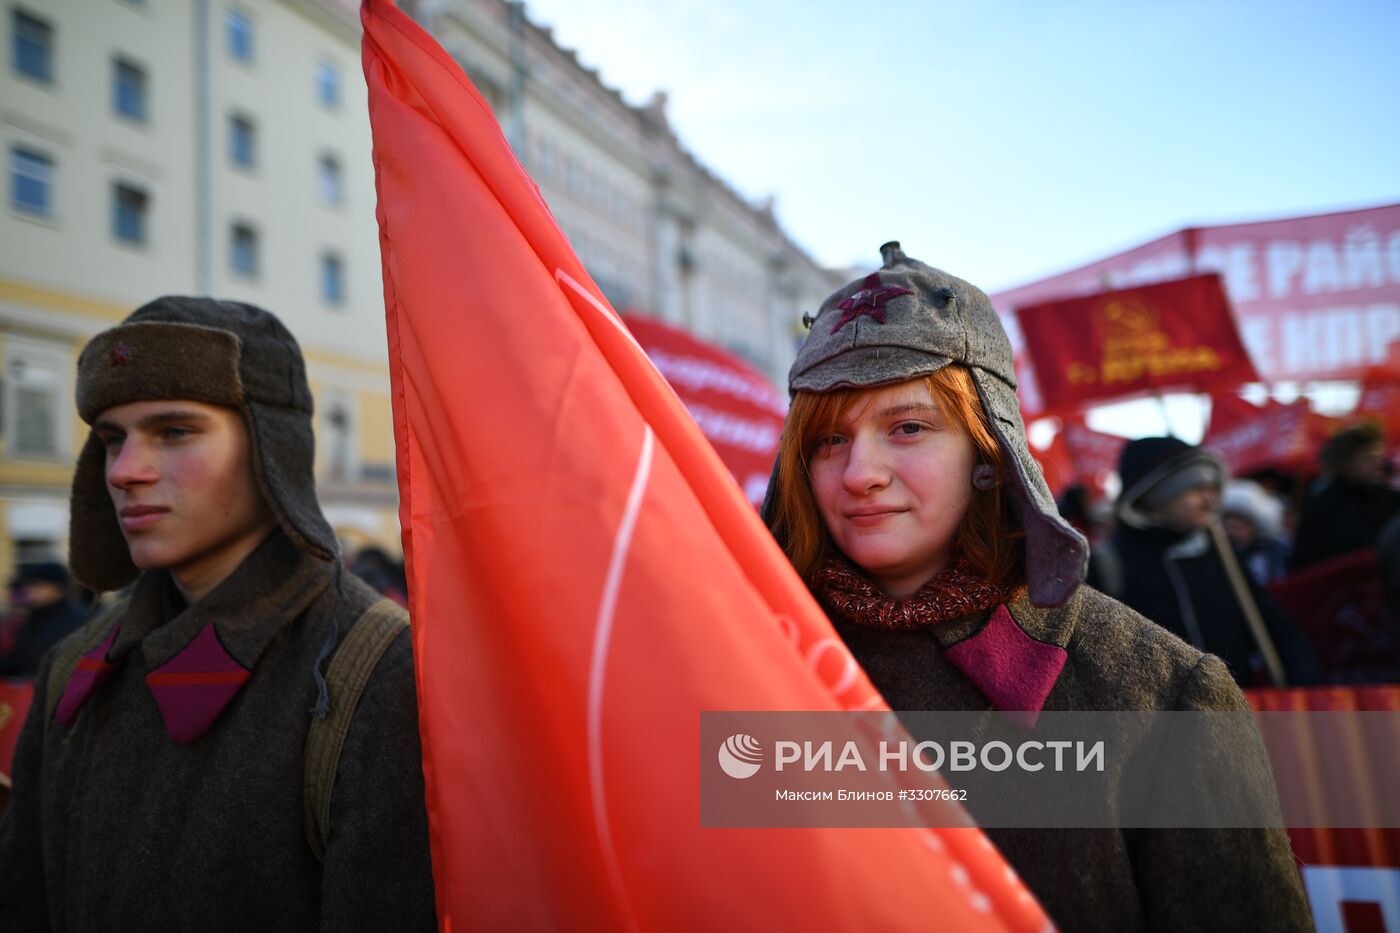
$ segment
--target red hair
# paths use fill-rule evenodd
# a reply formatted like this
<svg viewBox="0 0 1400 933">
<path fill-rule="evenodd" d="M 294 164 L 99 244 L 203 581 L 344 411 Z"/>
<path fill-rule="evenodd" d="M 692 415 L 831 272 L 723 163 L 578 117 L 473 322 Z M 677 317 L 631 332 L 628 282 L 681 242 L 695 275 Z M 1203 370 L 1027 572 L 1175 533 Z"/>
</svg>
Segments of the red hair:
<svg viewBox="0 0 1400 933">
<path fill-rule="evenodd" d="M 921 378 L 946 419 L 970 436 L 981 462 L 994 467 L 996 483 L 989 491 L 974 490 L 972 501 L 958 528 L 955 547 L 990 584 L 1016 585 L 1022 580 L 1024 531 L 1017 524 L 1004 480 L 1005 456 L 993 433 L 967 367 L 954 363 Z M 839 418 L 868 390 L 851 388 L 819 394 L 799 390 L 792 403 L 780 440 L 774 530 L 799 575 L 808 583 L 836 549 L 822 521 L 811 488 L 808 463 L 818 438 L 832 432 Z"/>
</svg>

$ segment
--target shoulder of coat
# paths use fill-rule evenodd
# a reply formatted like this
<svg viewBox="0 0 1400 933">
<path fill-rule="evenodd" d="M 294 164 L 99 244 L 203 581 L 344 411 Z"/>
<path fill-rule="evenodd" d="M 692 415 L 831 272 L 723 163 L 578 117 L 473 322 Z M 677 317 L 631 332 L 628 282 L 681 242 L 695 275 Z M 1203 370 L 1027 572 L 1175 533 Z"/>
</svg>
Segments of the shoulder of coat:
<svg viewBox="0 0 1400 933">
<path fill-rule="evenodd" d="M 1201 662 L 1204 654 L 1173 634 L 1117 600 L 1086 585 L 1080 587 L 1076 622 L 1068 649 L 1077 674 L 1106 695 L 1117 695 L 1113 709 L 1170 709 L 1185 683 Z"/>
</svg>

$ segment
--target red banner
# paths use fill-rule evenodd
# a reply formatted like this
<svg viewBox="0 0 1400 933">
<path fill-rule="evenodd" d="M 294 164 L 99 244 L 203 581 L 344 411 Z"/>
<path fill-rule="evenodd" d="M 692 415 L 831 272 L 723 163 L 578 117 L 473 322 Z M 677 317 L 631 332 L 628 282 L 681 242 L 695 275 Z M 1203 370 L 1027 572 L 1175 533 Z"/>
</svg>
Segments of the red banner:
<svg viewBox="0 0 1400 933">
<path fill-rule="evenodd" d="M 1106 484 L 1110 476 L 1116 472 L 1119 456 L 1128 439 L 1120 436 L 1099 432 L 1089 428 L 1082 418 L 1072 416 L 1065 419 L 1048 448 L 1041 450 L 1031 449 L 1040 465 L 1053 495 L 1057 498 L 1071 485 L 1078 484 L 1085 486 L 1095 500 L 1106 496 Z"/>
<path fill-rule="evenodd" d="M 1335 682 L 1390 681 L 1400 676 L 1400 621 L 1388 614 L 1382 589 L 1380 567 L 1375 549 L 1364 549 L 1306 567 L 1268 585 L 1272 596 L 1300 623 L 1314 647 L 1328 679 Z"/>
<path fill-rule="evenodd" d="M 1289 834 L 1318 930 L 1366 932 L 1400 929 L 1400 828 L 1291 828 Z M 1344 732 L 1312 731 L 1310 741 L 1296 742 L 1297 730 L 1285 730 L 1290 740 L 1284 744 L 1266 727 L 1263 733 L 1279 787 L 1321 786 L 1323 771 L 1333 775 L 1355 775 L 1353 798 L 1364 799 L 1375 793 L 1392 793 L 1393 789 L 1371 787 L 1366 780 L 1366 756 L 1393 755 L 1396 749 L 1370 747 Z M 1400 686 L 1247 690 L 1245 695 L 1256 712 L 1293 711 L 1344 712 L 1355 711 L 1400 712 Z"/>
<path fill-rule="evenodd" d="M 1265 469 L 1279 469 L 1310 474 L 1318 470 L 1317 453 L 1341 425 L 1341 420 L 1315 412 L 1305 398 L 1287 405 L 1272 400 L 1261 408 L 1229 391 L 1211 398 L 1211 422 L 1200 445 L 1220 454 L 1232 475 L 1241 476 Z"/>
<path fill-rule="evenodd" d="M 935 904 L 939 927 L 955 931 L 1039 930 L 1047 917 L 979 830 L 810 829 L 801 831 L 707 830 L 699 824 L 701 768 L 719 769 L 719 749 L 699 747 L 700 711 L 881 709 L 884 705 L 677 397 L 601 296 L 508 146 L 490 109 L 453 60 L 417 25 L 387 2 L 368 0 L 362 9 L 364 62 L 373 138 L 400 494 L 438 916 L 443 929 L 703 930 L 724 929 L 924 929 Z"/>
<path fill-rule="evenodd" d="M 1077 471 L 1062 431 L 1055 434 L 1048 446 L 1042 449 L 1031 446 L 1030 450 L 1040 468 L 1053 497 L 1059 499 L 1063 492 L 1078 481 Z"/>
<path fill-rule="evenodd" d="M 1390 380 L 1382 381 L 1376 380 L 1363 384 L 1362 391 L 1351 420 L 1356 421 L 1370 421 L 1379 425 L 1384 431 L 1390 446 L 1400 446 L 1400 381 Z"/>
<path fill-rule="evenodd" d="M 1082 419 L 1069 418 L 1061 431 L 1080 480 L 1098 496 L 1105 495 L 1108 478 L 1116 472 L 1120 455 L 1128 439 L 1120 436 L 1096 431 L 1088 427 Z"/>
<path fill-rule="evenodd" d="M 628 314 L 623 318 L 635 338 L 668 381 L 740 485 L 749 501 L 756 506 L 761 504 L 774 461 L 787 408 L 786 399 L 770 382 L 733 354 L 651 318 Z"/>
<path fill-rule="evenodd" d="M 10 774 L 14 750 L 33 696 L 33 685 L 31 681 L 15 679 L 0 678 L 0 773 Z"/>
<path fill-rule="evenodd" d="M 1221 273 L 1242 338 L 1259 375 L 1264 381 L 1358 379 L 1379 367 L 1395 379 L 1400 373 L 1400 272 L 1400 203 L 1376 208 L 1242 224 L 1187 229 L 1093 263 L 992 296 L 1020 357 L 1023 346 L 1012 309 L 1053 300 L 1090 295 L 1102 290 L 1162 282 L 1193 273 L 1215 271 Z M 1031 414 L 1042 410 L 1035 371 L 1019 362 L 1023 406 Z"/>
<path fill-rule="evenodd" d="M 1265 468 L 1311 471 L 1317 468 L 1317 453 L 1320 443 L 1318 418 L 1305 399 L 1286 405 L 1271 401 L 1263 407 L 1256 406 L 1232 393 L 1224 393 L 1213 396 L 1211 418 L 1201 445 L 1221 456 L 1233 476 L 1246 475 Z"/>
<path fill-rule="evenodd" d="M 1257 378 L 1240 341 L 1218 275 L 1204 275 L 1158 284 L 1017 308 L 1017 312 L 1027 351 L 1034 362 L 1043 404 L 1047 409 L 1069 409 L 1087 402 L 1129 397 L 1151 391 L 1185 388 L 1204 390 L 1236 386 Z"/>
</svg>

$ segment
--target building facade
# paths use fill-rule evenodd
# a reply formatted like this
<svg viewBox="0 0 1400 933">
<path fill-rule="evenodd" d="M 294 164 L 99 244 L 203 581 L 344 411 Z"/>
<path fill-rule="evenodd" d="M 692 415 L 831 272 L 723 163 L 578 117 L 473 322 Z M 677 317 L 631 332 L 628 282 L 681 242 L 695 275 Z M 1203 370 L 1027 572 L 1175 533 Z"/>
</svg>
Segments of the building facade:
<svg viewBox="0 0 1400 933">
<path fill-rule="evenodd" d="M 4 384 L 0 444 L 0 570 L 7 572 L 18 560 L 61 556 L 66 552 L 68 487 L 72 463 L 87 431 L 73 409 L 75 357 L 85 341 L 152 297 L 172 293 L 211 294 L 258 304 L 279 314 L 302 343 L 317 404 L 318 474 L 327 515 L 351 547 L 370 541 L 397 546 L 396 489 L 369 130 L 359 56 L 359 26 L 352 10 L 331 3 L 199 0 L 15 0 L 4 5 L 7 59 L 0 75 L 0 139 L 7 175 L 6 207 L 0 214 L 0 376 Z"/>
<path fill-rule="evenodd" d="M 656 317 L 733 351 L 782 386 L 795 352 L 802 312 L 812 311 L 841 281 L 806 255 L 777 224 L 770 204 L 749 203 L 686 150 L 666 120 L 666 96 L 659 92 L 644 106 L 630 106 L 572 51 L 559 47 L 548 30 L 529 21 L 527 5 L 503 0 L 414 0 L 402 4 L 463 68 L 497 114 L 507 138 L 599 287 L 617 309 Z"/>
<path fill-rule="evenodd" d="M 317 404 L 318 482 L 328 517 L 351 549 L 368 542 L 398 550 L 397 499 L 371 151 L 355 0 L 7 0 L 3 8 L 8 56 L 0 73 L 0 140 L 8 179 L 0 226 L 0 565 L 65 554 L 70 468 L 86 432 L 72 405 L 75 361 L 85 340 L 161 293 L 211 294 L 261 305 L 280 315 L 302 343 Z M 667 123 L 661 95 L 644 107 L 629 106 L 515 5 L 498 0 L 404 0 L 403 4 L 454 55 L 491 103 L 516 151 L 599 286 L 618 309 L 658 317 L 736 352 L 781 384 L 794 353 L 797 321 L 837 284 L 784 234 L 767 208 L 749 204 L 686 152 Z"/>
</svg>

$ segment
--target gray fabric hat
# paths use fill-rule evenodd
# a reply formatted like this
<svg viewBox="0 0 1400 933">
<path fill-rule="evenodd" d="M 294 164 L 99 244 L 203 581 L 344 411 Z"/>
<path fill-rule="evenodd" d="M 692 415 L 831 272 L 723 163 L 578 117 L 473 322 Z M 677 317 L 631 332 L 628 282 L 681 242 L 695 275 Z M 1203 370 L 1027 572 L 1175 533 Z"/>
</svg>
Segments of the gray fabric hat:
<svg viewBox="0 0 1400 933">
<path fill-rule="evenodd" d="M 1155 512 L 1189 489 L 1206 484 L 1221 490 L 1229 475 L 1223 461 L 1215 454 L 1203 448 L 1190 445 L 1175 437 L 1150 437 L 1136 439 L 1125 445 L 1121 453 L 1118 468 L 1122 489 L 1115 505 L 1115 513 L 1120 523 L 1137 528 L 1159 527 L 1159 522 Z"/>
<path fill-rule="evenodd" d="M 1089 551 L 1086 539 L 1060 517 L 1041 471 L 1030 453 L 1017 399 L 1012 349 L 1000 321 L 985 293 L 969 283 L 905 256 L 896 241 L 881 246 L 882 269 L 837 291 L 823 303 L 789 373 L 789 391 L 823 393 L 843 388 L 866 388 L 901 382 L 938 371 L 952 362 L 968 367 L 993 433 L 1005 456 L 1015 507 L 1026 533 L 1026 576 L 1030 600 L 1041 607 L 1061 605 L 1085 578 Z M 770 518 L 776 469 L 763 514 Z"/>
<path fill-rule="evenodd" d="M 164 297 L 143 305 L 118 326 L 94 336 L 79 356 L 76 399 L 80 415 L 90 426 L 104 410 L 136 401 L 185 399 L 238 409 L 248 429 L 259 487 L 283 531 L 302 550 L 322 560 L 334 560 L 339 545 L 315 498 L 313 404 L 300 349 L 291 334 L 273 314 L 251 305 L 205 298 Z M 119 589 L 134 581 L 140 572 L 132 562 L 105 481 L 105 449 L 99 438 L 91 432 L 78 458 L 71 493 L 69 563 L 74 577 L 96 591 Z"/>
</svg>

